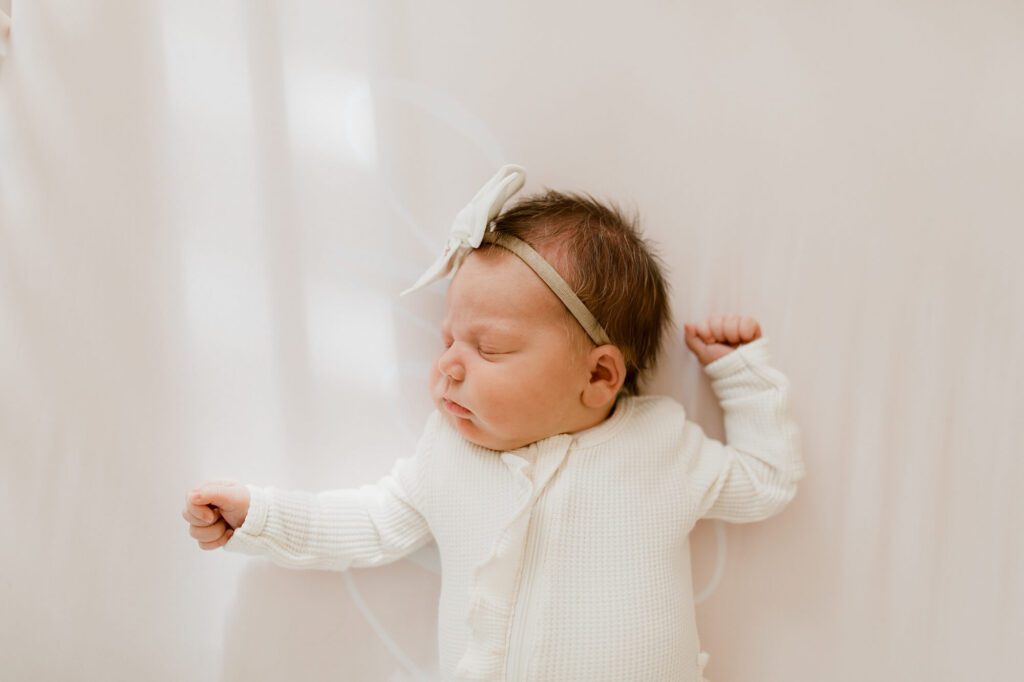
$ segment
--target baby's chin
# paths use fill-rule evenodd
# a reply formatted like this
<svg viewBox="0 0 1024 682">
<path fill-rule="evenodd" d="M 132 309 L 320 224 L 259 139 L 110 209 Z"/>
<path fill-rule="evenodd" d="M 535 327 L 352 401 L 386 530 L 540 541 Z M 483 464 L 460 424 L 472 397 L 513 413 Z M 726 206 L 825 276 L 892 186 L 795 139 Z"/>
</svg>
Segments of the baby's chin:
<svg viewBox="0 0 1024 682">
<path fill-rule="evenodd" d="M 506 451 L 510 449 L 504 446 L 501 440 L 490 435 L 483 431 L 476 423 L 477 416 L 462 417 L 445 412 L 445 417 L 460 434 L 468 441 L 478 446 L 488 449 L 498 451 Z"/>
<path fill-rule="evenodd" d="M 442 404 L 441 408 L 450 424 L 466 438 L 475 444 L 488 447 L 477 441 L 486 440 L 480 430 L 473 422 L 474 416 L 462 417 L 452 414 L 445 410 Z"/>
</svg>

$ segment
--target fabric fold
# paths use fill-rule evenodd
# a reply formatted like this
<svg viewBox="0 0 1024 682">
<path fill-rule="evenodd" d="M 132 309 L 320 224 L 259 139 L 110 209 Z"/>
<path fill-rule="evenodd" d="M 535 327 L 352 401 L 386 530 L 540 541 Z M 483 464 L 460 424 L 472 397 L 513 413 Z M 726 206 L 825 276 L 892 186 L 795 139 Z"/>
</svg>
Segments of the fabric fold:
<svg viewBox="0 0 1024 682">
<path fill-rule="evenodd" d="M 528 446 L 535 452 L 535 460 L 533 464 L 508 452 L 502 458 L 516 477 L 517 493 L 516 510 L 499 533 L 487 557 L 476 567 L 470 587 L 470 607 L 467 619 L 469 630 L 469 642 L 465 653 L 456 667 L 456 680 L 493 680 L 502 678 L 507 650 L 507 636 L 513 615 L 527 537 L 532 511 L 548 483 L 564 460 L 572 444 L 572 437 L 566 436 L 549 441 L 557 448 L 544 452 L 536 452 L 536 444 Z"/>
</svg>

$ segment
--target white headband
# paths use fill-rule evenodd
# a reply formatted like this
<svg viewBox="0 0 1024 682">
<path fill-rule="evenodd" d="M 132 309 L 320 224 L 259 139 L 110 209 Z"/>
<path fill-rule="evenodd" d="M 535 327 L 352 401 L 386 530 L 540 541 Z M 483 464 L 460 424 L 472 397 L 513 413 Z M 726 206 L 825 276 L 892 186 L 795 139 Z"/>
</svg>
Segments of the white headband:
<svg viewBox="0 0 1024 682">
<path fill-rule="evenodd" d="M 421 276 L 413 286 L 402 292 L 402 296 L 424 287 L 450 274 L 453 276 L 467 255 L 485 242 L 506 248 L 525 262 L 559 298 L 597 346 L 610 343 L 607 333 L 566 282 L 549 263 L 526 242 L 510 234 L 495 232 L 493 221 L 509 198 L 525 184 L 525 170 L 519 166 L 510 164 L 504 166 L 479 190 L 470 203 L 465 206 L 456 217 L 443 253 Z"/>
</svg>

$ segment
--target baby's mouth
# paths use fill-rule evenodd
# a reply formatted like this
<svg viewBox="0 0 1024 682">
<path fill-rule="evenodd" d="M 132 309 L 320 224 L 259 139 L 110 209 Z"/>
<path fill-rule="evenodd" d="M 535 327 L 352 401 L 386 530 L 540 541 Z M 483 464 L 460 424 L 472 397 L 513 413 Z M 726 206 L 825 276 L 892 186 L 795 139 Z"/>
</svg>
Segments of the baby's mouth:
<svg viewBox="0 0 1024 682">
<path fill-rule="evenodd" d="M 442 397 L 442 401 L 446 409 L 453 414 L 464 417 L 473 413 L 471 411 L 459 404 L 446 398 Z"/>
</svg>

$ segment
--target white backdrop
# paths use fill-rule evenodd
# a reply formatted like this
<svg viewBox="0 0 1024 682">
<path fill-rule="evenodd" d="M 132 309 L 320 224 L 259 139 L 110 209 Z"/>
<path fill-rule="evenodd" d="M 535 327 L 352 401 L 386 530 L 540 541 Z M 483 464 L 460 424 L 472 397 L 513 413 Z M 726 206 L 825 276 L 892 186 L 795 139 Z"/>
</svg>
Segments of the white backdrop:
<svg viewBox="0 0 1024 682">
<path fill-rule="evenodd" d="M 437 254 L 455 213 L 501 162 L 525 165 L 528 187 L 586 191 L 638 211 L 670 268 L 674 312 L 680 324 L 723 311 L 754 315 L 773 341 L 773 362 L 790 377 L 809 472 L 793 505 L 767 523 L 739 526 L 701 522 L 692 536 L 701 638 L 713 682 L 1018 680 L 1024 661 L 1024 512 L 1021 230 L 1024 212 L 1024 6 L 1016 2 L 650 2 L 632 6 L 575 2 L 93 2 L 0 0 L 14 20 L 0 80 L 0 676 L 13 680 L 428 680 L 435 669 L 438 563 L 433 545 L 394 565 L 345 573 L 289 572 L 257 558 L 198 550 L 179 514 L 188 487 L 209 476 L 314 490 L 373 482 L 411 449 L 430 407 L 425 386 L 445 287 L 397 298 Z M 721 414 L 701 369 L 676 335 L 649 390 L 675 395 L 711 435 L 722 438 Z"/>
</svg>

